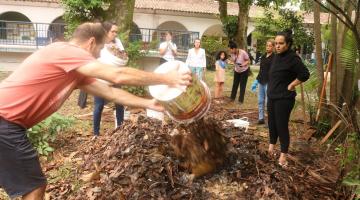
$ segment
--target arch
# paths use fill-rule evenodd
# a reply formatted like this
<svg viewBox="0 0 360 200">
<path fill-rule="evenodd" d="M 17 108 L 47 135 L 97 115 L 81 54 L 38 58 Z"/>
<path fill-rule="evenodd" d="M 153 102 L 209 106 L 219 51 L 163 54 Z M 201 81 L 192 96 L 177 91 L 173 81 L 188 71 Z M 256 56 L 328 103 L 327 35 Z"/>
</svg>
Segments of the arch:
<svg viewBox="0 0 360 200">
<path fill-rule="evenodd" d="M 59 41 L 64 41 L 65 39 L 64 35 L 65 31 L 65 22 L 63 18 L 63 16 L 58 16 L 60 17 L 55 18 L 51 23 L 48 29 L 48 33 L 47 37 L 48 37 L 50 41 L 54 42 Z"/>
<path fill-rule="evenodd" d="M 213 25 L 207 28 L 202 35 L 205 36 L 211 36 L 222 37 L 226 37 L 226 35 L 223 31 L 222 26 L 221 24 L 217 24 Z"/>
<path fill-rule="evenodd" d="M 159 25 L 158 25 L 157 29 L 164 30 L 181 31 L 187 31 L 186 27 L 182 24 L 176 21 L 167 21 L 165 22 L 164 22 Z"/>
<path fill-rule="evenodd" d="M 1 14 L 0 15 L 0 20 L 11 21 L 16 21 L 27 22 L 31 22 L 31 20 L 25 15 L 19 12 L 13 11 L 7 11 L 9 12 L 5 12 Z"/>
<path fill-rule="evenodd" d="M 143 38 L 143 35 L 140 29 L 136 23 L 134 22 L 132 22 L 132 24 L 130 32 L 130 41 L 134 41 L 141 40 L 145 42 L 147 42 L 146 38 L 147 37 Z"/>
<path fill-rule="evenodd" d="M 0 20 L 4 20 L 0 22 L 0 39 L 5 39 L 11 41 L 11 40 L 15 41 L 28 41 L 36 37 L 36 33 L 33 24 L 32 24 L 30 19 L 25 15 L 21 13 L 13 11 L 10 11 L 0 14 Z M 5 22 L 5 21 L 9 21 L 10 22 Z"/>
</svg>

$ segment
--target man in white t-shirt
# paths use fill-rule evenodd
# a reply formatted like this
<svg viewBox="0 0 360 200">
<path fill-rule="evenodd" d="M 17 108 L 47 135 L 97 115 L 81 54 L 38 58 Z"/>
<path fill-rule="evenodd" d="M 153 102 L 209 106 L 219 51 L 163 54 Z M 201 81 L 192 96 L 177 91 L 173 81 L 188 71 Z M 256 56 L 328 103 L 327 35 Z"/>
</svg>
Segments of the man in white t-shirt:
<svg viewBox="0 0 360 200">
<path fill-rule="evenodd" d="M 161 43 L 159 47 L 159 52 L 162 57 L 160 59 L 160 64 L 164 63 L 168 61 L 172 61 L 175 60 L 175 56 L 177 55 L 177 48 L 176 44 L 171 41 L 172 39 L 172 33 L 168 31 L 166 33 L 166 41 Z"/>
</svg>

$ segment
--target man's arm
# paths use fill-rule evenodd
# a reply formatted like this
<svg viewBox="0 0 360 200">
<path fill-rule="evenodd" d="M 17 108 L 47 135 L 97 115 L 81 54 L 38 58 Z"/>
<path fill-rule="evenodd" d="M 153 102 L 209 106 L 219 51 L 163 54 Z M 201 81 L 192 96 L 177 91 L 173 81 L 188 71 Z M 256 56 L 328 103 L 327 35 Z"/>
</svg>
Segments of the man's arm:
<svg viewBox="0 0 360 200">
<path fill-rule="evenodd" d="M 158 74 L 150 72 L 147 72 L 128 67 L 115 67 L 96 61 L 87 64 L 76 69 L 76 71 L 86 76 L 91 77 L 102 79 L 111 82 L 115 84 L 126 85 L 132 85 L 139 86 L 152 85 L 163 84 L 175 87 L 177 87 L 190 84 L 191 78 L 190 72 L 182 72 L 180 73 L 175 70 L 165 74 Z"/>
<path fill-rule="evenodd" d="M 81 86 L 79 88 L 90 94 L 101 97 L 109 101 L 114 102 L 117 104 L 119 104 L 134 107 L 138 107 L 147 108 L 159 111 L 163 111 L 164 109 L 156 100 L 152 99 L 147 99 L 135 96 L 123 90 L 111 87 L 106 84 L 99 81 L 96 81 L 92 83 L 87 85 Z"/>
</svg>

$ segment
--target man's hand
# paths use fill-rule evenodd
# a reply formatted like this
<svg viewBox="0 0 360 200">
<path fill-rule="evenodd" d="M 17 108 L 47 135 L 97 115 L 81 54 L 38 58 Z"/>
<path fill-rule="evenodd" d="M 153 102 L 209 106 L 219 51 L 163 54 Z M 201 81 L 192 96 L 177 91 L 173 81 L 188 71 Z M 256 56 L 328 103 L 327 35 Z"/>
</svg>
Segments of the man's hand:
<svg viewBox="0 0 360 200">
<path fill-rule="evenodd" d="M 190 70 L 184 71 L 179 71 L 180 64 L 177 64 L 176 68 L 167 73 L 166 75 L 169 81 L 169 83 L 168 85 L 172 87 L 176 87 L 180 88 L 183 86 L 187 86 L 191 84 L 191 81 L 192 79 Z"/>
<path fill-rule="evenodd" d="M 165 110 L 163 106 L 155 99 L 151 99 L 150 101 L 149 99 L 149 102 L 147 106 L 147 108 L 153 110 L 157 111 L 162 112 Z"/>
</svg>

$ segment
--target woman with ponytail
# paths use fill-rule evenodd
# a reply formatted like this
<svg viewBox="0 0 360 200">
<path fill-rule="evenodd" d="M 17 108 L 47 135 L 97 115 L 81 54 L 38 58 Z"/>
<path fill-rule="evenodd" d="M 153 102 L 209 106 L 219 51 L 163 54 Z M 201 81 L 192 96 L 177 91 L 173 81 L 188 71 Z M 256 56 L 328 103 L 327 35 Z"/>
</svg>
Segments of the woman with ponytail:
<svg viewBox="0 0 360 200">
<path fill-rule="evenodd" d="M 275 40 L 275 49 L 277 54 L 275 55 L 272 66 L 270 70 L 267 96 L 268 94 L 268 110 L 269 126 L 270 140 L 269 151 L 270 155 L 273 155 L 274 147 L 278 138 L 280 139 L 281 152 L 279 160 L 279 164 L 283 167 L 287 167 L 287 155 L 290 141 L 288 124 L 291 112 L 294 106 L 296 94 L 295 87 L 308 79 L 310 74 L 308 70 L 303 63 L 301 59 L 291 48 L 293 43 L 292 30 L 285 30 L 285 31 L 277 33 Z"/>
</svg>

